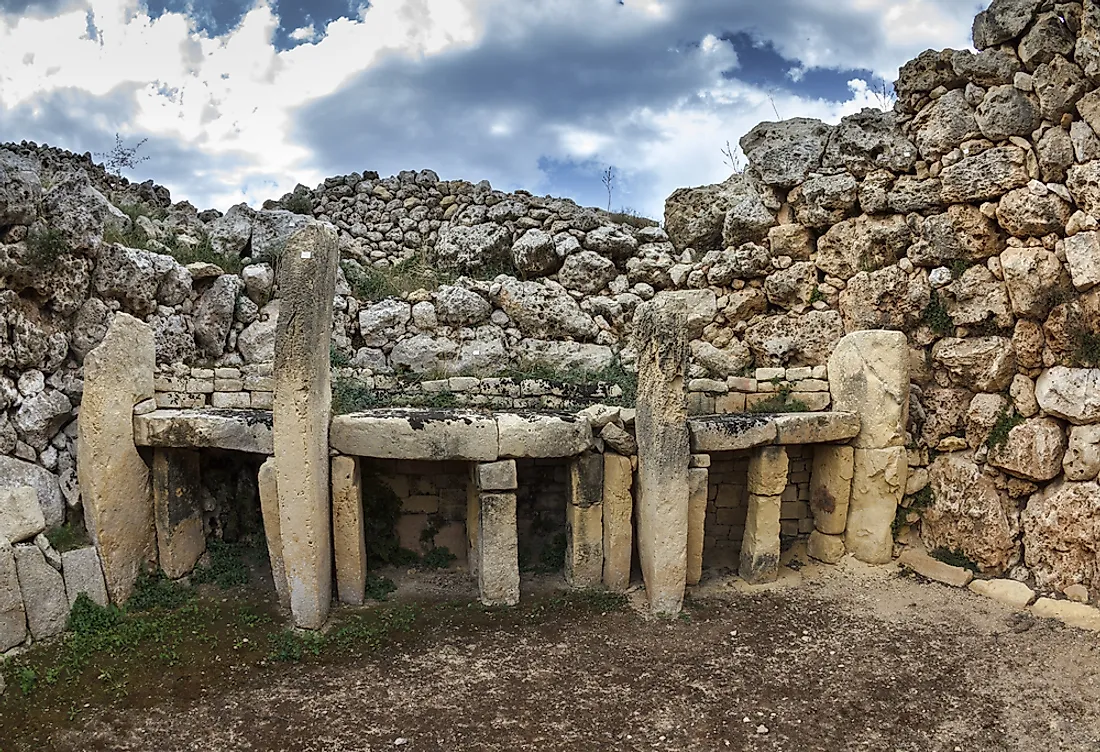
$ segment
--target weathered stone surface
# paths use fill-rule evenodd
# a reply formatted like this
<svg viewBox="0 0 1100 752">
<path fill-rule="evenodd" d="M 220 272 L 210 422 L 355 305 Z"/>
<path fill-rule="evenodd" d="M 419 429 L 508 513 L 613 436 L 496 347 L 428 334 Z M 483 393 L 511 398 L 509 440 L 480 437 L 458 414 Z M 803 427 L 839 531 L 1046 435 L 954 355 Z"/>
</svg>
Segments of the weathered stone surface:
<svg viewBox="0 0 1100 752">
<path fill-rule="evenodd" d="M 0 487 L 0 538 L 11 543 L 17 543 L 32 539 L 46 528 L 46 523 L 35 488 L 31 486 L 15 486 L 11 487 Z"/>
<path fill-rule="evenodd" d="M 6 538 L 0 535 L 0 653 L 23 642 L 26 636 L 27 628 L 26 614 L 19 583 L 13 548 Z"/>
<path fill-rule="evenodd" d="M 819 167 L 833 128 L 817 120 L 802 118 L 795 118 L 775 123 L 768 122 L 759 124 L 740 140 L 742 151 L 767 185 L 782 188 L 790 188 L 804 181 L 811 171 Z"/>
<path fill-rule="evenodd" d="M 1068 625 L 1094 632 L 1100 632 L 1100 610 L 1084 604 L 1046 598 L 1039 598 L 1030 608 L 1031 613 L 1036 617 L 1056 619 Z"/>
<path fill-rule="evenodd" d="M 440 268 L 464 272 L 470 272 L 485 268 L 500 267 L 508 258 L 511 248 L 511 237 L 506 227 L 493 223 L 485 223 L 473 226 L 451 225 L 441 232 L 434 251 L 435 260 Z"/>
<path fill-rule="evenodd" d="M 638 248 L 638 241 L 623 228 L 611 225 L 602 225 L 586 233 L 584 240 L 585 248 L 616 260 L 623 260 L 632 255 Z"/>
<path fill-rule="evenodd" d="M 36 167 L 33 162 L 5 149 L 0 149 L 0 225 L 29 225 L 34 221 L 37 215 L 38 204 L 42 195 L 42 186 Z"/>
<path fill-rule="evenodd" d="M 1002 272 L 1013 310 L 1018 315 L 1039 320 L 1045 319 L 1055 301 L 1068 290 L 1068 278 L 1064 269 L 1054 253 L 1041 248 L 1022 248 L 1014 247 L 1006 250 L 1000 257 Z"/>
<path fill-rule="evenodd" d="M 899 332 L 881 331 L 860 331 L 846 335 L 837 345 L 829 359 L 828 368 L 833 407 L 837 411 L 858 414 L 861 422 L 860 431 L 853 442 L 855 446 L 863 448 L 878 448 L 903 445 L 909 399 L 909 351 L 905 335 Z"/>
<path fill-rule="evenodd" d="M 828 535 L 840 536 L 846 528 L 848 512 L 851 495 L 854 464 L 854 450 L 852 446 L 834 445 L 820 445 L 814 447 L 814 455 L 810 481 L 810 508 L 814 518 L 816 530 Z"/>
<path fill-rule="evenodd" d="M 448 285 L 442 285 L 435 293 L 434 298 L 437 316 L 440 322 L 457 326 L 464 326 L 478 323 L 488 318 L 493 309 L 485 298 L 473 291 L 465 288 Z"/>
<path fill-rule="evenodd" d="M 553 236 L 539 229 L 528 229 L 512 246 L 512 259 L 517 271 L 526 276 L 543 276 L 554 273 L 561 265 L 562 259 L 558 253 Z"/>
<path fill-rule="evenodd" d="M 73 407 L 68 397 L 59 390 L 47 389 L 26 398 L 15 413 L 13 423 L 20 437 L 29 445 L 40 450 L 45 448 L 50 440 L 71 417 Z"/>
<path fill-rule="evenodd" d="M 988 580 L 974 580 L 968 586 L 971 591 L 977 594 L 985 596 L 1016 609 L 1025 609 L 1035 598 L 1035 592 L 1024 583 L 1009 579 L 992 579 Z"/>
<path fill-rule="evenodd" d="M 731 180 L 726 183 L 727 188 L 728 204 L 722 227 L 722 241 L 727 248 L 761 241 L 767 236 L 768 230 L 776 224 L 775 216 L 765 205 L 759 193 L 749 180 L 740 175 L 738 180 Z"/>
<path fill-rule="evenodd" d="M 584 418 L 567 414 L 527 414 L 497 413 L 496 422 L 499 439 L 498 456 L 510 458 L 529 457 L 541 458 L 574 456 L 587 450 L 592 444 L 592 429 Z"/>
<path fill-rule="evenodd" d="M 262 318 L 256 320 L 239 333 L 236 346 L 247 364 L 271 363 L 274 358 L 275 340 L 279 311 L 279 303 L 276 299 L 262 308 Z"/>
<path fill-rule="evenodd" d="M 794 208 L 799 223 L 805 226 L 816 228 L 828 227 L 857 213 L 858 201 L 858 184 L 855 178 L 846 172 L 835 175 L 813 176 L 791 191 L 788 199 Z"/>
<path fill-rule="evenodd" d="M 983 50 L 1014 39 L 1024 32 L 1041 4 L 1041 0 L 995 0 L 988 9 L 978 14 L 973 23 L 973 40 L 976 48 Z"/>
<path fill-rule="evenodd" d="M 1062 365 L 1043 371 L 1036 382 L 1035 395 L 1041 409 L 1049 414 L 1063 419 L 1077 425 L 1100 423 L 1100 369 L 1067 368 Z"/>
<path fill-rule="evenodd" d="M 338 598 L 341 602 L 353 605 L 362 605 L 365 595 L 367 556 L 361 478 L 358 458 L 343 456 L 334 456 L 331 461 L 333 536 L 333 547 Z"/>
<path fill-rule="evenodd" d="M 1021 516 L 1024 533 L 1023 537 L 1025 561 L 1041 591 L 1060 591 L 1074 584 L 1081 583 L 1093 590 L 1100 585 L 1100 558 L 1097 554 L 1096 541 L 1100 539 L 1100 486 L 1095 482 L 1062 482 L 1052 484 L 1030 497 Z"/>
<path fill-rule="evenodd" d="M 331 447 L 340 453 L 357 456 L 389 459 L 495 461 L 499 455 L 498 446 L 497 421 L 485 414 L 465 411 L 440 411 L 404 409 L 389 409 L 334 417 L 331 428 Z"/>
<path fill-rule="evenodd" d="M 595 453 L 587 453 L 573 459 L 569 464 L 568 497 L 566 509 L 567 543 L 564 574 L 567 582 L 574 588 L 587 588 L 598 587 L 602 580 L 603 570 L 603 480 L 604 463 L 602 455 Z"/>
<path fill-rule="evenodd" d="M 962 89 L 954 89 L 922 109 L 913 120 L 912 125 L 914 139 L 923 157 L 929 160 L 933 160 L 943 156 L 964 142 L 980 135 L 979 127 L 974 110 L 967 102 Z"/>
<path fill-rule="evenodd" d="M 1007 389 L 1015 373 L 1015 356 L 1010 339 L 995 336 L 964 339 L 945 338 L 936 343 L 932 351 L 933 359 L 953 376 L 959 384 L 974 391 L 997 392 Z"/>
<path fill-rule="evenodd" d="M 533 281 L 521 281 L 507 277 L 492 294 L 492 301 L 501 308 L 524 334 L 535 338 L 554 339 L 570 337 L 580 340 L 590 340 L 596 336 L 597 328 L 591 316 L 583 312 L 575 300 L 559 286 L 553 287 Z"/>
<path fill-rule="evenodd" d="M 274 458 L 268 458 L 260 467 L 257 478 L 263 523 L 273 582 L 280 604 L 284 608 L 289 608 L 290 600 L 282 549 L 281 520 Z"/>
<path fill-rule="evenodd" d="M 735 174 L 723 183 L 693 188 L 681 188 L 674 191 L 665 202 L 665 224 L 668 235 L 677 250 L 683 250 L 689 247 L 701 250 L 707 250 L 718 247 L 721 243 L 726 214 L 733 204 L 756 192 L 746 177 Z"/>
<path fill-rule="evenodd" d="M 1048 129 L 1036 145 L 1040 169 L 1042 174 L 1042 179 L 1049 182 L 1065 183 L 1067 168 L 1075 162 L 1075 151 L 1070 129 L 1058 127 Z"/>
<path fill-rule="evenodd" d="M 620 427 L 614 423 L 608 423 L 601 430 L 599 435 L 609 449 L 625 456 L 637 455 L 637 442 L 633 434 Z"/>
<path fill-rule="evenodd" d="M 940 298 L 947 313 L 956 326 L 964 326 L 989 323 L 998 328 L 1008 328 L 1013 322 L 1011 305 L 1007 290 L 1003 282 L 997 280 L 986 265 L 975 265 L 967 269 L 962 275 L 946 286 L 939 290 Z"/>
<path fill-rule="evenodd" d="M 775 443 L 783 445 L 790 444 L 813 444 L 844 440 L 852 438 L 860 432 L 860 417 L 854 413 L 836 412 L 826 413 L 794 413 L 776 414 L 772 419 L 776 426 L 777 433 Z"/>
<path fill-rule="evenodd" d="M 1028 187 L 1010 191 L 1001 198 L 997 210 L 997 217 L 1000 224 L 1009 234 L 1021 237 L 1041 236 L 1053 233 L 1063 233 L 1072 211 L 1068 202 L 1036 181 Z"/>
<path fill-rule="evenodd" d="M 839 304 L 847 332 L 878 329 L 892 329 L 907 331 L 918 327 L 931 299 L 931 288 L 925 274 L 908 275 L 897 266 L 890 266 L 870 273 L 861 272 L 852 277 L 840 295 Z"/>
<path fill-rule="evenodd" d="M 796 262 L 786 269 L 776 271 L 765 280 L 764 288 L 770 303 L 781 308 L 788 310 L 809 305 L 818 283 L 817 270 L 813 262 Z"/>
<path fill-rule="evenodd" d="M 604 455 L 603 522 L 603 585 L 614 592 L 623 592 L 629 587 L 633 540 L 633 497 L 632 493 L 633 475 L 630 458 L 609 453 Z"/>
<path fill-rule="evenodd" d="M 1029 182 L 1025 152 L 1017 146 L 1006 146 L 987 150 L 944 168 L 940 176 L 943 200 L 947 203 L 967 203 L 998 198 L 1010 190 L 1024 186 Z"/>
<path fill-rule="evenodd" d="M 943 266 L 957 260 L 978 261 L 998 254 L 1004 250 L 1006 241 L 1003 233 L 996 222 L 982 213 L 978 207 L 962 204 L 949 206 L 945 213 L 928 216 L 920 223 L 920 238 L 908 250 L 908 257 L 915 265 L 930 267 Z"/>
<path fill-rule="evenodd" d="M 212 222 L 208 227 L 210 240 L 212 248 L 220 254 L 232 256 L 239 256 L 248 246 L 252 236 L 252 227 L 256 212 L 244 202 L 230 207 L 225 214 Z"/>
<path fill-rule="evenodd" d="M 912 232 L 901 215 L 874 217 L 864 215 L 834 225 L 818 240 L 818 253 L 815 262 L 820 269 L 833 276 L 847 280 L 860 271 L 873 271 L 895 263 L 904 256 L 912 240 Z"/>
<path fill-rule="evenodd" d="M 12 489 L 31 486 L 37 495 L 37 500 L 47 528 L 61 524 L 64 519 L 65 503 L 59 488 L 57 477 L 41 466 L 10 456 L 0 456 L 0 488 Z"/>
<path fill-rule="evenodd" d="M 105 608 L 110 602 L 99 557 L 94 545 L 81 548 L 61 553 L 63 576 L 67 601 L 70 611 L 80 593 L 86 594 L 91 601 Z"/>
<path fill-rule="evenodd" d="M 1100 283 L 1100 233 L 1093 231 L 1079 233 L 1064 240 L 1066 262 L 1073 285 L 1080 292 L 1088 291 Z"/>
<path fill-rule="evenodd" d="M 905 491 L 907 471 L 906 450 L 902 445 L 883 449 L 856 448 L 854 452 L 852 489 L 845 535 L 845 546 L 858 560 L 872 564 L 884 564 L 892 560 L 893 544 L 892 526 L 897 508 Z"/>
<path fill-rule="evenodd" d="M 93 288 L 100 297 L 118 300 L 129 310 L 141 315 L 148 314 L 156 308 L 156 296 L 158 288 L 158 280 L 152 257 L 147 252 L 137 249 L 127 248 L 115 242 L 101 246 L 92 280 Z"/>
<path fill-rule="evenodd" d="M 846 552 L 842 535 L 831 535 L 823 533 L 815 529 L 810 535 L 807 544 L 807 554 L 812 558 L 828 564 L 836 564 L 843 558 Z"/>
<path fill-rule="evenodd" d="M 1033 75 L 1034 89 L 1039 98 L 1041 113 L 1044 119 L 1054 122 L 1060 121 L 1061 117 L 1072 112 L 1077 102 L 1092 86 L 1080 68 L 1060 55 L 1055 55 L 1050 61 L 1039 66 Z"/>
<path fill-rule="evenodd" d="M 330 341 L 334 291 L 339 256 L 335 229 L 313 222 L 294 233 L 287 242 L 279 267 L 279 286 L 281 293 L 281 313 L 277 327 L 274 368 L 273 436 L 280 515 L 283 558 L 295 625 L 316 630 L 326 622 L 331 599 L 332 567 L 329 442 L 329 422 L 331 402 L 329 350 L 316 344 Z"/>
<path fill-rule="evenodd" d="M 220 357 L 226 346 L 227 336 L 232 326 L 237 298 L 244 284 L 238 276 L 225 274 L 217 278 L 198 299 L 192 319 L 196 343 L 203 353 L 212 357 Z"/>
<path fill-rule="evenodd" d="M 1038 102 L 1034 95 L 1026 94 L 1012 85 L 1003 85 L 990 88 L 976 111 L 977 126 L 985 137 L 995 142 L 1006 140 L 1013 136 L 1029 136 L 1040 124 L 1042 120 Z M 967 139 L 962 139 L 954 145 L 960 144 Z M 943 97 L 940 102 L 948 97 Z"/>
<path fill-rule="evenodd" d="M 478 506 L 479 511 L 477 544 L 478 558 L 477 573 L 481 603 L 488 606 L 517 605 L 520 596 L 519 585 L 518 546 L 516 519 L 516 497 L 514 493 L 481 493 Z"/>
<path fill-rule="evenodd" d="M 939 455 L 930 467 L 929 474 L 934 503 L 922 511 L 921 535 L 929 551 L 939 548 L 960 552 L 976 563 L 982 572 L 997 574 L 1006 571 L 1020 560 L 1020 547 L 1017 538 L 1020 530 L 1019 515 L 1015 502 L 997 488 L 994 479 L 982 472 L 965 451 Z"/>
<path fill-rule="evenodd" d="M 739 576 L 750 584 L 755 584 L 775 581 L 778 576 L 778 569 L 780 553 L 780 529 L 781 497 L 750 494 L 748 498 L 748 508 L 740 554 Z"/>
<path fill-rule="evenodd" d="M 77 468 L 87 528 L 100 553 L 108 589 L 113 603 L 123 603 L 128 599 L 138 574 L 144 566 L 155 558 L 155 541 L 153 503 L 149 470 L 136 449 L 132 413 L 134 405 L 154 396 L 153 379 L 155 352 L 153 332 L 147 325 L 125 314 L 117 314 L 105 338 L 84 360 L 85 383 L 78 426 Z"/>
<path fill-rule="evenodd" d="M 1100 160 L 1094 160 L 1087 163 L 1071 166 L 1067 172 L 1067 179 L 1066 184 L 1076 204 L 1084 211 L 1095 216 L 1100 213 Z"/>
<path fill-rule="evenodd" d="M 782 494 L 787 484 L 789 462 L 786 448 L 781 446 L 762 447 L 754 451 L 749 460 L 747 480 L 749 492 L 762 496 L 778 496 Z"/>
<path fill-rule="evenodd" d="M 14 547 L 15 562 L 29 629 L 35 640 L 41 640 L 61 633 L 65 628 L 69 610 L 62 574 L 48 564 L 41 550 L 36 545 L 19 545 Z"/>
<path fill-rule="evenodd" d="M 901 555 L 898 560 L 899 564 L 929 579 L 954 587 L 965 587 L 973 580 L 973 573 L 961 567 L 950 565 L 933 558 L 923 551 L 909 547 Z"/>
<path fill-rule="evenodd" d="M 640 560 L 650 608 L 655 613 L 677 613 L 681 608 L 686 580 L 687 512 L 689 493 L 688 469 L 690 453 L 684 390 L 684 374 L 687 366 L 686 317 L 679 309 L 656 300 L 638 307 L 634 322 L 635 346 L 638 352 L 638 388 L 636 430 L 639 445 L 638 460 L 637 536 Z"/>
<path fill-rule="evenodd" d="M 592 251 L 587 250 L 570 255 L 565 261 L 558 273 L 558 280 L 566 289 L 576 290 L 589 294 L 595 294 L 606 288 L 608 284 L 618 276 L 618 270 L 612 261 Z"/>
<path fill-rule="evenodd" d="M 522 362 L 537 365 L 544 365 L 567 373 L 590 374 L 598 372 L 615 363 L 615 354 L 611 347 L 589 343 L 567 342 L 529 338 L 524 338 L 514 350 Z"/>
<path fill-rule="evenodd" d="M 780 315 L 755 317 L 747 328 L 743 339 L 752 351 L 758 366 L 783 365 L 794 367 L 819 364 L 826 362 L 835 345 L 845 335 L 841 313 L 831 310 L 820 311 L 812 310 L 798 316 Z"/>
<path fill-rule="evenodd" d="M 883 168 L 900 173 L 908 172 L 914 165 L 918 156 L 916 148 L 897 128 L 894 113 L 866 107 L 861 112 L 842 118 L 839 125 L 834 128 L 823 158 L 823 167 L 828 168 L 843 167 L 857 177 L 862 178 L 875 169 Z"/>
<path fill-rule="evenodd" d="M 1057 421 L 1049 418 L 1032 418 L 1011 429 L 1005 442 L 989 449 L 988 463 L 1014 476 L 1035 481 L 1047 481 L 1056 477 L 1062 470 L 1062 464 L 1067 444 L 1065 433 Z"/>
<path fill-rule="evenodd" d="M 139 446 L 186 448 L 210 448 L 270 455 L 274 453 L 272 418 L 270 412 L 254 410 L 224 410 L 213 408 L 180 410 L 166 409 L 133 417 L 134 442 Z"/>
<path fill-rule="evenodd" d="M 1086 481 L 1096 479 L 1100 472 L 1100 425 L 1075 426 L 1070 429 L 1068 445 L 1063 461 L 1063 469 L 1067 479 L 1071 481 Z"/>
<path fill-rule="evenodd" d="M 709 473 L 706 468 L 694 467 L 688 470 L 689 484 L 686 585 L 691 586 L 698 585 L 702 577 L 704 542 Z"/>
<path fill-rule="evenodd" d="M 251 254 L 254 261 L 270 262 L 280 258 L 293 235 L 312 221 L 310 217 L 285 210 L 261 210 L 256 212 L 253 222 L 251 241 Z"/>
<path fill-rule="evenodd" d="M 707 453 L 727 451 L 737 451 L 774 443 L 777 433 L 775 421 L 769 416 L 750 414 L 732 414 L 700 417 L 693 417 L 687 421 L 690 434 L 691 453 Z M 639 443 L 642 439 L 639 432 Z"/>
<path fill-rule="evenodd" d="M 152 482 L 155 524 L 160 567 L 170 579 L 177 579 L 191 572 L 206 548 L 202 516 L 202 479 L 200 457 L 197 452 L 184 449 L 157 449 L 153 457 Z"/>
<path fill-rule="evenodd" d="M 98 247 L 102 240 L 104 228 L 108 221 L 115 221 L 113 212 L 118 212 L 99 191 L 92 187 L 86 173 L 82 169 L 64 173 L 59 181 L 43 194 L 44 217 L 52 228 L 60 231 L 66 242 L 75 248 L 93 249 Z"/>
<path fill-rule="evenodd" d="M 478 489 L 482 491 L 513 491 L 517 489 L 518 484 L 516 464 L 514 460 L 502 460 L 494 462 L 479 463 L 476 467 L 475 476 Z"/>
</svg>

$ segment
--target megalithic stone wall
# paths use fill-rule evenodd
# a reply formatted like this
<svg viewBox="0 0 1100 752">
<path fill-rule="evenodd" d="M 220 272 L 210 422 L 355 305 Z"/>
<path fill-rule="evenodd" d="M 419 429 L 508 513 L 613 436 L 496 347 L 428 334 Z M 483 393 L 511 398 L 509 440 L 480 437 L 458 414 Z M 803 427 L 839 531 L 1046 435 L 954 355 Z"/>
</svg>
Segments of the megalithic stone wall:
<svg viewBox="0 0 1100 752">
<path fill-rule="evenodd" d="M 330 606 L 332 586 L 332 555 L 329 447 L 329 426 L 331 411 L 330 356 L 328 344 L 331 331 L 333 297 L 339 256 L 334 229 L 315 222 L 296 232 L 288 241 L 279 265 L 279 285 L 282 297 L 275 342 L 274 447 L 283 560 L 294 621 L 299 627 L 317 629 L 325 623 Z"/>
</svg>

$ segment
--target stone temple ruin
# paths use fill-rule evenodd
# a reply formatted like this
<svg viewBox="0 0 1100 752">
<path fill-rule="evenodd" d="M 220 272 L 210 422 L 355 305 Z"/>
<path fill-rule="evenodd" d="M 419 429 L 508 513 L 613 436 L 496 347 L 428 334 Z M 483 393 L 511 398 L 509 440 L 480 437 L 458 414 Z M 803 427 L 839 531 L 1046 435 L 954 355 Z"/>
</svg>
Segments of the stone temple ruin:
<svg viewBox="0 0 1100 752">
<path fill-rule="evenodd" d="M 568 584 L 621 591 L 640 578 L 653 611 L 673 614 L 706 569 L 729 567 L 750 583 L 776 578 L 783 545 L 802 537 L 812 558 L 831 564 L 848 555 L 878 565 L 927 549 L 967 562 L 982 577 L 1040 591 L 1036 613 L 1068 613 L 1063 597 L 1089 602 L 1100 587 L 1100 3 L 997 0 L 974 21 L 974 51 L 927 51 L 901 69 L 894 111 L 865 110 L 834 125 L 803 119 L 761 124 L 741 140 L 749 168 L 721 184 L 677 191 L 668 199 L 663 226 L 555 200 L 407 171 L 391 178 L 353 172 L 254 208 L 199 212 L 151 183 L 133 185 L 106 174 L 88 158 L 29 143 L 0 146 L 0 651 L 58 633 L 77 594 L 124 603 L 141 571 L 157 567 L 172 579 L 188 576 L 214 540 L 233 538 L 251 514 L 267 544 L 275 588 L 300 627 L 321 628 L 333 601 L 361 604 L 371 555 L 372 499 L 382 492 L 399 503 L 391 535 L 406 549 L 447 548 L 471 574 L 486 605 L 518 602 L 521 569 L 561 537 Z M 91 544 L 58 553 L 52 542 L 63 525 L 86 528 Z M 1080 624 L 1100 620 L 1088 605 L 1072 604 Z"/>
</svg>

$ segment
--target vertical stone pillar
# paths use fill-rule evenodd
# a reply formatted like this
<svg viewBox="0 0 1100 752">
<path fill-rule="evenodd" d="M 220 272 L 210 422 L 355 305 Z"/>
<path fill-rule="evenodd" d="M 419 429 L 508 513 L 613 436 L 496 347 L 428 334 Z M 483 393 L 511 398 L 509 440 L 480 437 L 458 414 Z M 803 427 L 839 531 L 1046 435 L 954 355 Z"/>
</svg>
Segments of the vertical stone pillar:
<svg viewBox="0 0 1100 752">
<path fill-rule="evenodd" d="M 203 528 L 201 502 L 201 475 L 200 456 L 198 452 L 182 449 L 155 448 L 154 452 L 152 482 L 157 543 L 160 566 L 169 578 L 178 579 L 191 571 L 206 549 L 206 541 Z"/>
<path fill-rule="evenodd" d="M 84 388 L 78 425 L 77 469 L 87 527 L 102 560 L 108 591 L 113 602 L 121 604 L 128 600 L 140 570 L 156 558 L 153 502 L 149 470 L 134 444 L 133 423 L 133 406 L 154 396 L 155 345 L 152 327 L 127 314 L 120 313 L 115 315 L 104 339 L 84 359 Z"/>
<path fill-rule="evenodd" d="M 603 584 L 612 591 L 623 592 L 629 588 L 633 540 L 633 528 L 632 524 L 633 504 L 632 488 L 633 470 L 629 457 L 611 453 L 603 454 L 604 470 L 603 479 Z"/>
<path fill-rule="evenodd" d="M 634 334 L 638 357 L 638 390 L 636 420 L 638 448 L 637 498 L 636 509 L 639 556 L 651 612 L 675 615 L 681 608 L 686 580 L 689 488 L 688 472 L 690 455 L 685 400 L 684 377 L 687 362 L 686 315 L 675 307 L 656 299 L 638 307 L 634 320 Z"/>
<path fill-rule="evenodd" d="M 275 339 L 273 418 L 273 435 L 282 548 L 292 614 L 297 627 L 319 629 L 326 620 L 331 603 L 332 555 L 329 467 L 329 429 L 331 406 L 329 348 L 332 326 L 332 307 L 338 259 L 335 229 L 318 223 L 309 223 L 290 237 L 280 258 L 279 273 L 280 310 Z"/>
<path fill-rule="evenodd" d="M 601 585 L 603 570 L 603 507 L 604 463 L 603 454 L 589 452 L 573 458 L 569 465 L 569 492 L 567 506 L 567 542 L 565 568 L 565 580 L 574 588 L 591 588 Z"/>
<path fill-rule="evenodd" d="M 837 563 L 845 554 L 843 536 L 846 526 L 851 495 L 854 460 L 854 450 L 851 446 L 822 444 L 815 446 L 810 481 L 810 506 L 814 519 L 815 529 L 809 539 L 808 552 L 811 557 L 830 564 Z"/>
<path fill-rule="evenodd" d="M 478 578 L 479 540 L 480 492 L 477 479 L 478 463 L 469 463 L 469 477 L 467 485 L 466 529 L 467 549 L 467 560 L 470 573 L 474 578 Z"/>
<path fill-rule="evenodd" d="M 277 483 L 274 458 L 269 458 L 261 466 L 258 473 L 258 486 L 263 522 L 274 586 L 280 603 L 285 608 L 289 608 L 290 604 L 283 554 Z"/>
<path fill-rule="evenodd" d="M 697 585 L 701 579 L 702 574 L 706 511 L 709 479 L 709 470 L 703 467 L 689 469 L 689 492 L 686 584 L 690 586 Z"/>
<path fill-rule="evenodd" d="M 861 420 L 861 430 L 853 440 L 853 477 L 844 540 L 847 550 L 863 562 L 883 565 L 891 560 L 893 551 L 892 522 L 905 490 L 908 468 L 905 446 L 905 433 L 908 415 L 909 387 L 909 350 L 905 335 L 899 332 L 871 330 L 851 333 L 840 340 L 828 362 L 833 410 L 857 413 Z"/>
<path fill-rule="evenodd" d="M 334 554 L 338 597 L 341 602 L 353 605 L 360 605 L 364 602 L 367 570 L 367 558 L 360 463 L 357 458 L 345 456 L 334 456 L 331 461 Z"/>
<path fill-rule="evenodd" d="M 477 521 L 475 530 L 477 573 L 481 602 L 486 605 L 516 605 L 519 601 L 518 539 L 515 490 L 518 484 L 515 460 L 502 460 L 497 462 L 479 463 L 473 466 L 471 486 L 477 489 L 476 499 Z"/>
<path fill-rule="evenodd" d="M 748 507 L 740 558 L 740 575 L 745 581 L 753 584 L 773 581 L 777 578 L 780 553 L 780 534 L 781 496 L 787 484 L 788 470 L 788 458 L 785 446 L 766 446 L 754 450 L 749 462 L 748 475 Z"/>
</svg>

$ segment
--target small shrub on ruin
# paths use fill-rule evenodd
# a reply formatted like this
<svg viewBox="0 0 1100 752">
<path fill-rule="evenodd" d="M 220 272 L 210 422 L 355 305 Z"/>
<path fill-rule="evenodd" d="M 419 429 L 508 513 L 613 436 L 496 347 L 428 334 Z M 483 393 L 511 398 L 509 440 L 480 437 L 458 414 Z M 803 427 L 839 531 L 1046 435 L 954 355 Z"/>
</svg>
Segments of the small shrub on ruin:
<svg viewBox="0 0 1100 752">
<path fill-rule="evenodd" d="M 90 539 L 80 519 L 71 519 L 61 525 L 47 530 L 45 534 L 50 543 L 60 554 L 90 545 Z"/>
<path fill-rule="evenodd" d="M 332 388 L 332 409 L 334 414 L 340 415 L 354 413 L 382 406 L 382 400 L 375 391 L 360 379 L 341 376 L 334 380 Z"/>
<path fill-rule="evenodd" d="M 808 406 L 801 400 L 791 397 L 791 388 L 787 386 L 782 388 L 771 396 L 749 407 L 748 412 L 758 414 L 795 413 L 802 412 L 809 412 Z"/>
<path fill-rule="evenodd" d="M 632 208 L 628 207 L 621 207 L 618 212 L 613 212 L 608 214 L 608 219 L 612 222 L 619 224 L 627 225 L 636 229 L 642 229 L 648 227 L 657 227 L 661 224 L 657 221 L 644 216 Z"/>
<path fill-rule="evenodd" d="M 940 336 L 948 336 L 954 333 L 954 323 L 937 292 L 933 290 L 928 304 L 922 314 L 922 320 L 932 332 Z"/>
<path fill-rule="evenodd" d="M 204 237 L 198 245 L 192 246 L 180 244 L 173 235 L 164 244 L 173 258 L 182 265 L 199 262 L 212 264 L 217 266 L 227 273 L 234 274 L 239 274 L 243 267 L 240 257 L 219 253 L 213 248 L 209 237 Z"/>
<path fill-rule="evenodd" d="M 986 440 L 986 445 L 991 449 L 1002 446 L 1008 441 L 1009 435 L 1012 429 L 1024 422 L 1023 416 L 1016 414 L 1010 407 L 1005 407 L 1000 411 L 992 428 Z"/>
<path fill-rule="evenodd" d="M 1073 361 L 1080 366 L 1089 368 L 1100 367 L 1100 333 L 1088 330 L 1083 327 L 1077 327 L 1072 335 L 1073 351 Z"/>
<path fill-rule="evenodd" d="M 64 255 L 70 251 L 69 245 L 61 231 L 53 228 L 40 228 L 31 230 L 26 239 L 27 253 L 24 259 L 27 264 L 35 268 L 44 270 L 50 268 Z"/>
<path fill-rule="evenodd" d="M 104 169 L 111 174 L 120 176 L 123 170 L 134 170 L 140 164 L 148 160 L 149 156 L 137 154 L 148 141 L 148 138 L 143 138 L 132 147 L 127 145 L 120 135 L 116 132 L 114 145 L 108 152 L 98 152 L 94 155 L 102 161 Z"/>
<path fill-rule="evenodd" d="M 330 365 L 334 368 L 346 368 L 350 366 L 350 358 L 347 353 L 341 350 L 334 344 L 330 344 Z"/>
</svg>

